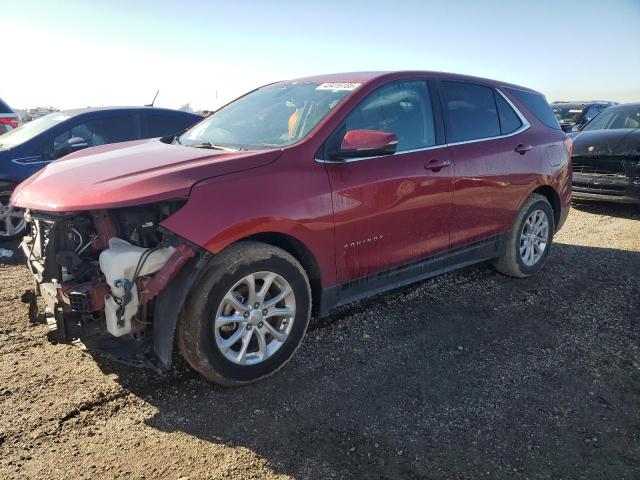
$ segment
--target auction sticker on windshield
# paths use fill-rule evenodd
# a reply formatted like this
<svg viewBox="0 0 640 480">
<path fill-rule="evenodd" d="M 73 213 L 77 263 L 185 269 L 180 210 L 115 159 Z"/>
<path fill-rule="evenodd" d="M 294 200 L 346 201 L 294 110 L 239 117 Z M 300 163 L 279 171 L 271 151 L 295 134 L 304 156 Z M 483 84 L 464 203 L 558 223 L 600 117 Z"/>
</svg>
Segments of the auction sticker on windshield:
<svg viewBox="0 0 640 480">
<path fill-rule="evenodd" d="M 316 90 L 347 91 L 351 91 L 355 89 L 361 85 L 360 83 L 338 83 L 333 82 L 329 83 L 323 83 L 316 87 Z"/>
</svg>

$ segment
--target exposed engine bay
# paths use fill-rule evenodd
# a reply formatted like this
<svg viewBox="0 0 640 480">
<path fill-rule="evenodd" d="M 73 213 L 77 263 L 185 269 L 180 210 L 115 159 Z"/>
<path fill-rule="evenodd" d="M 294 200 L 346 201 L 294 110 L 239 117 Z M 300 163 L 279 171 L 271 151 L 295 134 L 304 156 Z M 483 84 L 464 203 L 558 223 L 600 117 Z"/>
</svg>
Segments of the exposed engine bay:
<svg viewBox="0 0 640 480">
<path fill-rule="evenodd" d="M 36 293 L 42 295 L 46 306 L 45 315 L 50 326 L 55 326 L 64 341 L 80 340 L 84 342 L 102 338 L 123 338 L 124 343 L 139 353 L 144 351 L 153 328 L 155 298 L 196 253 L 197 247 L 158 226 L 162 220 L 176 211 L 182 204 L 179 200 L 150 205 L 118 209 L 56 214 L 27 211 L 25 217 L 29 226 L 29 235 L 25 237 L 21 245 L 37 284 Z M 37 317 L 37 307 L 29 309 Z M 29 302 L 35 305 L 35 296 Z"/>
</svg>

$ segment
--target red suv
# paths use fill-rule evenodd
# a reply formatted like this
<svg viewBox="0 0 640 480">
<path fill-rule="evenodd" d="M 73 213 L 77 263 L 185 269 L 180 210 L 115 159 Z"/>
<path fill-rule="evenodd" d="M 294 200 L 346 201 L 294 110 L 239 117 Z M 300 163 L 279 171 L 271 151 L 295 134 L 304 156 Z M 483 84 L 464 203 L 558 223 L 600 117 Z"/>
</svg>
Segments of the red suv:
<svg viewBox="0 0 640 480">
<path fill-rule="evenodd" d="M 184 358 L 207 379 L 228 385 L 255 381 L 280 369 L 300 345 L 312 313 L 321 317 L 336 306 L 477 262 L 491 261 L 501 273 L 516 277 L 534 275 L 545 263 L 554 235 L 569 213 L 571 184 L 570 143 L 542 94 L 525 88 L 479 78 L 431 72 L 335 74 L 274 83 L 245 94 L 177 137 L 99 146 L 57 160 L 19 186 L 11 201 L 26 210 L 31 229 L 22 246 L 47 306 L 47 314 L 66 339 L 82 338 L 86 346 L 108 352 L 131 363 L 165 369 L 170 365 L 174 341 Z"/>
</svg>

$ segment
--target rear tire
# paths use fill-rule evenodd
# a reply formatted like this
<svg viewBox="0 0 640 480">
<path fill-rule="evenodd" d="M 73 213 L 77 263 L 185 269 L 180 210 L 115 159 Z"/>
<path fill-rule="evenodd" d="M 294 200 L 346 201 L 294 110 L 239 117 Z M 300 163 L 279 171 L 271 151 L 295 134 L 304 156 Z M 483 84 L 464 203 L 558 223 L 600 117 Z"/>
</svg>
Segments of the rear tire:
<svg viewBox="0 0 640 480">
<path fill-rule="evenodd" d="M 191 366 L 209 380 L 224 385 L 238 385 L 252 382 L 274 374 L 291 358 L 301 343 L 309 323 L 311 308 L 311 291 L 306 273 L 298 261 L 282 249 L 258 242 L 241 242 L 230 247 L 214 257 L 191 292 L 178 322 L 177 341 L 181 354 Z"/>
<path fill-rule="evenodd" d="M 555 225 L 553 209 L 545 197 L 538 194 L 531 194 L 517 214 L 512 227 L 506 238 L 502 253 L 494 265 L 497 271 L 506 275 L 518 278 L 528 277 L 536 273 L 543 267 L 550 250 L 555 230 Z"/>
</svg>

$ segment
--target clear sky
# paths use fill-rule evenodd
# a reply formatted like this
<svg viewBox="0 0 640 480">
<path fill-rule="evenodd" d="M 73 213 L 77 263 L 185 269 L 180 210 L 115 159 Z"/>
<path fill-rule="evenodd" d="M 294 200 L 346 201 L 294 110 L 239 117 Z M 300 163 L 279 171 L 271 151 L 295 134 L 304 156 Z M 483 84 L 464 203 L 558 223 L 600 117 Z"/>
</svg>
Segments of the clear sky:
<svg viewBox="0 0 640 480">
<path fill-rule="evenodd" d="M 416 69 L 449 71 L 494 78 L 534 88 L 546 94 L 549 100 L 586 99 L 640 101 L 640 0 L 538 0 L 434 1 L 420 0 L 222 1 L 62 1 L 0 0 L 0 31 L 4 42 L 0 55 L 0 96 L 15 108 L 53 105 L 61 108 L 148 103 L 159 88 L 158 106 L 178 107 L 189 102 L 193 108 L 211 109 L 253 87 L 272 81 L 315 74 L 345 71 Z"/>
</svg>

